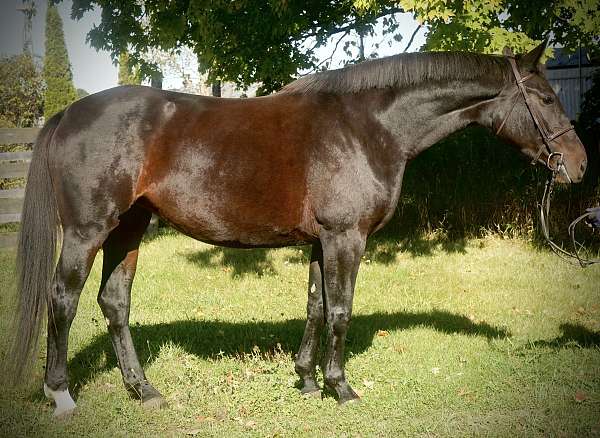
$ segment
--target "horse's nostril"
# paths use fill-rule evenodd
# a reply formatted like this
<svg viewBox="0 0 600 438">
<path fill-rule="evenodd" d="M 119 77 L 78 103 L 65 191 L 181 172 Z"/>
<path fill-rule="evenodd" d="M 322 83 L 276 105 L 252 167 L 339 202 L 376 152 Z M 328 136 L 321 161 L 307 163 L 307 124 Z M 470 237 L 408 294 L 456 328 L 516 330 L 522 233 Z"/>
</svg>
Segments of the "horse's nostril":
<svg viewBox="0 0 600 438">
<path fill-rule="evenodd" d="M 587 160 L 583 160 L 580 166 L 581 173 L 583 174 L 585 172 L 587 165 Z"/>
</svg>

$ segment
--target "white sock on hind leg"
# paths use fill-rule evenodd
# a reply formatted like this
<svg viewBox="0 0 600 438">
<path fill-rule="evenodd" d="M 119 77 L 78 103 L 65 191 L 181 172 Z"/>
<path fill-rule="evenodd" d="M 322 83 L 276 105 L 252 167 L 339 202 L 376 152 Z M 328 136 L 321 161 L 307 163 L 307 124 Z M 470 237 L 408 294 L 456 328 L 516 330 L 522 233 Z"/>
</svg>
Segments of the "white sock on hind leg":
<svg viewBox="0 0 600 438">
<path fill-rule="evenodd" d="M 44 392 L 47 398 L 51 398 L 54 400 L 56 407 L 54 411 L 54 416 L 59 416 L 63 414 L 74 410 L 76 406 L 68 390 L 68 389 L 61 391 L 55 391 L 51 389 L 44 383 Z"/>
</svg>

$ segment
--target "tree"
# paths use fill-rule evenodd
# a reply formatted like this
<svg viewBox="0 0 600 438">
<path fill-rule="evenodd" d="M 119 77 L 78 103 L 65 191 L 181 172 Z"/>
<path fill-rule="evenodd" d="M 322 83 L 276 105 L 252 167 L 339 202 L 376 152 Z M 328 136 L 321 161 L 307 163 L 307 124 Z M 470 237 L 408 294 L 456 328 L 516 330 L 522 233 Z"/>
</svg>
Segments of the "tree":
<svg viewBox="0 0 600 438">
<path fill-rule="evenodd" d="M 80 99 L 89 95 L 89 92 L 86 90 L 81 88 L 77 88 L 77 91 L 76 89 L 78 99 Z"/>
<path fill-rule="evenodd" d="M 129 50 L 132 62 L 138 65 L 143 76 L 148 78 L 157 67 L 144 59 L 144 55 L 151 47 L 169 51 L 188 46 L 194 50 L 202 73 L 208 72 L 208 82 L 226 81 L 233 82 L 243 89 L 256 82 L 262 83 L 262 92 L 269 92 L 292 80 L 299 70 L 314 70 L 322 67 L 314 55 L 316 49 L 334 35 L 346 35 L 360 27 L 363 34 L 371 33 L 376 18 L 385 17 L 389 19 L 388 28 L 398 30 L 392 13 L 401 11 L 390 2 L 359 12 L 350 1 L 311 0 L 307 1 L 280 0 L 249 2 L 245 0 L 218 1 L 206 0 L 185 0 L 174 2 L 125 2 L 118 0 L 73 0 L 72 17 L 79 18 L 96 5 L 103 7 L 102 20 L 88 35 L 88 40 L 94 47 L 108 50 L 116 60 L 122 51 Z"/>
<path fill-rule="evenodd" d="M 31 56 L 28 53 L 0 59 L 0 95 L 0 119 L 4 127 L 33 127 L 43 112 L 43 105 L 44 85 L 42 77 Z"/>
<path fill-rule="evenodd" d="M 408 0 L 400 2 L 410 7 L 418 20 L 427 21 L 430 26 L 425 50 L 463 50 L 490 53 L 501 53 L 504 46 L 511 46 L 514 50 L 525 51 L 530 49 L 543 39 L 549 39 L 552 44 L 564 47 L 573 52 L 580 44 L 598 55 L 598 40 L 600 25 L 600 4 L 595 0 L 549 0 L 541 2 L 536 0 L 476 0 L 461 2 L 446 0 L 426 2 L 416 2 Z M 420 8 L 412 3 L 434 3 L 439 7 L 433 11 Z"/>
<path fill-rule="evenodd" d="M 45 54 L 43 71 L 43 75 L 46 85 L 44 108 L 44 115 L 47 121 L 53 115 L 60 111 L 77 99 L 77 93 L 73 84 L 71 67 L 65 43 L 62 21 L 56 7 L 49 5 L 46 18 L 46 35 Z"/>
<path fill-rule="evenodd" d="M 394 15 L 399 12 L 411 12 L 419 22 L 430 27 L 426 48 L 433 50 L 458 49 L 499 53 L 505 44 L 516 50 L 528 49 L 545 36 L 552 36 L 554 42 L 573 48 L 577 38 L 584 46 L 595 42 L 599 13 L 595 18 L 588 12 L 598 7 L 595 0 L 550 0 L 546 2 L 531 0 L 397 0 L 273 0 L 267 1 L 231 0 L 183 0 L 170 2 L 105 0 L 73 0 L 72 17 L 79 18 L 95 5 L 102 6 L 102 22 L 89 32 L 88 39 L 94 47 L 110 51 L 115 60 L 123 50 L 130 49 L 132 62 L 139 65 L 143 76 L 150 76 L 155 66 L 143 59 L 143 54 L 151 48 L 177 50 L 187 45 L 196 52 L 201 70 L 209 72 L 209 82 L 213 83 L 219 80 L 233 82 L 243 89 L 256 81 L 262 84 L 260 92 L 269 92 L 292 80 L 299 72 L 327 67 L 327 63 L 316 59 L 314 50 L 330 41 L 337 47 L 342 38 L 351 34 L 358 36 L 358 59 L 365 56 L 361 42 L 364 37 L 373 34 L 375 21 L 383 20 L 386 31 L 398 32 L 398 25 Z"/>
<path fill-rule="evenodd" d="M 140 85 L 142 80 L 138 70 L 131 62 L 129 56 L 126 52 L 122 52 L 119 56 L 118 85 Z"/>
<path fill-rule="evenodd" d="M 600 148 L 600 69 L 594 73 L 592 80 L 592 87 L 584 94 L 584 98 L 581 109 L 581 115 L 579 119 L 579 123 L 582 128 L 590 132 Z"/>
</svg>

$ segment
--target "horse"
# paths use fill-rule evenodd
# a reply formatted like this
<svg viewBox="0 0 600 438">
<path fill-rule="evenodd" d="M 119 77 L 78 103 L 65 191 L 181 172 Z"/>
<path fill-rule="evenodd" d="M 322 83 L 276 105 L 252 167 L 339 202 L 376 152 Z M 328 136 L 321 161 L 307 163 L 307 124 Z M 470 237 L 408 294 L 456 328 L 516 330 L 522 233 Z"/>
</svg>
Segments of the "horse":
<svg viewBox="0 0 600 438">
<path fill-rule="evenodd" d="M 323 330 L 326 335 L 322 368 L 324 382 L 341 404 L 359 399 L 344 373 L 344 345 L 350 320 L 356 278 L 367 239 L 391 219 L 399 199 L 405 167 L 418 154 L 450 134 L 474 123 L 488 128 L 519 151 L 557 172 L 560 183 L 580 182 L 586 169 L 586 152 L 538 65 L 545 43 L 529 52 L 515 57 L 455 52 L 402 54 L 301 77 L 273 94 L 257 98 L 231 99 L 198 96 L 137 86 L 116 87 L 78 100 L 47 121 L 36 142 L 27 183 L 17 255 L 17 299 L 7 372 L 15 384 L 23 381 L 36 355 L 40 327 L 47 309 L 47 355 L 43 392 L 55 401 L 55 415 L 66 415 L 76 407 L 68 389 L 67 358 L 69 332 L 83 287 L 99 248 L 104 250 L 98 302 L 107 323 L 125 387 L 146 406 L 162 407 L 166 400 L 147 379 L 136 355 L 129 327 L 130 298 L 140 243 L 153 212 L 191 238 L 217 245 L 242 248 L 312 245 L 308 279 L 307 323 L 295 362 L 303 395 L 320 392 L 315 376 L 317 351 Z M 551 128 L 564 128 L 551 139 L 543 133 Z"/>
</svg>

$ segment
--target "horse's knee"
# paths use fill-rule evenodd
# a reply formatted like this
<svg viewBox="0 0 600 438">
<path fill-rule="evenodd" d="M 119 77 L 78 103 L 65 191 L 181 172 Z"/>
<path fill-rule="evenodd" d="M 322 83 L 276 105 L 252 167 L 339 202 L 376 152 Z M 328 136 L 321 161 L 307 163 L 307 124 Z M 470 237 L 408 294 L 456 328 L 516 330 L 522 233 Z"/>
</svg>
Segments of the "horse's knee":
<svg viewBox="0 0 600 438">
<path fill-rule="evenodd" d="M 311 374 L 313 371 L 310 361 L 309 361 L 304 358 L 300 356 L 299 355 L 296 359 L 295 364 L 295 371 L 299 376 L 303 376 Z"/>
<path fill-rule="evenodd" d="M 350 316 L 349 312 L 340 309 L 338 310 L 333 310 L 329 312 L 327 322 L 331 332 L 337 336 L 345 335 L 348 329 L 350 321 Z"/>
</svg>

